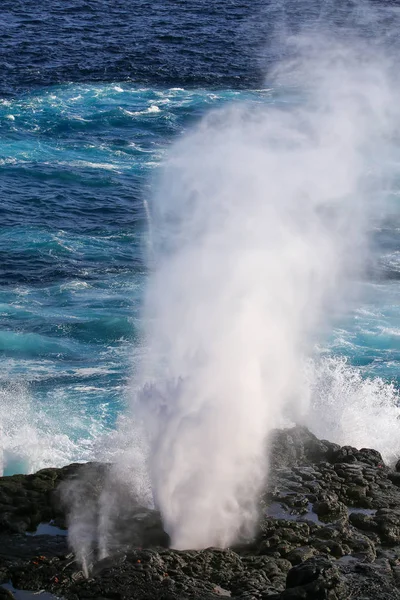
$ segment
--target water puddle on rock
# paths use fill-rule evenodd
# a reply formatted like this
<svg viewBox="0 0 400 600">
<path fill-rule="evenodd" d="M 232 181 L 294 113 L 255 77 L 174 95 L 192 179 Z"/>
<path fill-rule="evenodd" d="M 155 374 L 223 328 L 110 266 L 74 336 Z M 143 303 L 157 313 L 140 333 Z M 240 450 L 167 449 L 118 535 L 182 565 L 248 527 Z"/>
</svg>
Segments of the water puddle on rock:
<svg viewBox="0 0 400 600">
<path fill-rule="evenodd" d="M 360 562 L 360 560 L 358 558 L 351 555 L 345 555 L 345 556 L 338 558 L 336 562 L 343 565 L 355 565 L 355 564 Z"/>
<path fill-rule="evenodd" d="M 17 600 L 62 600 L 61 598 L 49 593 L 42 590 L 37 592 L 31 591 L 20 590 L 13 587 L 12 583 L 1 584 L 2 588 L 12 593 L 13 597 Z"/>
<path fill-rule="evenodd" d="M 370 516 L 374 516 L 376 513 L 376 509 L 371 509 L 359 508 L 349 507 L 348 510 L 348 515 L 356 513 Z"/>
<path fill-rule="evenodd" d="M 40 523 L 37 528 L 35 532 L 26 532 L 26 536 L 37 536 L 41 535 L 58 536 L 67 536 L 69 531 L 54 526 L 52 522 L 47 523 Z"/>
<path fill-rule="evenodd" d="M 284 507 L 283 505 L 278 502 L 272 502 L 267 508 L 267 515 L 273 518 L 286 520 L 299 522 L 310 521 L 318 525 L 327 525 L 319 519 L 317 514 L 312 511 L 312 505 L 310 502 L 307 507 L 307 511 L 303 514 L 292 514 L 289 509 Z"/>
</svg>

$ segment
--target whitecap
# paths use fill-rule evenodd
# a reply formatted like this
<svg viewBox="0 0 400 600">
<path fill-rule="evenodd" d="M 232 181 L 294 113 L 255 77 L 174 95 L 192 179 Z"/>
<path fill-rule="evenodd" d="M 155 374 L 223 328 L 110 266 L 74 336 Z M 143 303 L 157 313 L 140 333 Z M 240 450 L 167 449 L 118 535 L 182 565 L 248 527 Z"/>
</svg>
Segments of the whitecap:
<svg viewBox="0 0 400 600">
<path fill-rule="evenodd" d="M 113 372 L 115 370 L 105 367 L 88 367 L 84 368 L 85 367 L 81 368 L 74 369 L 74 375 L 77 376 L 83 376 L 90 377 L 94 375 L 104 374 L 108 374 Z"/>
<path fill-rule="evenodd" d="M 72 290 L 87 289 L 91 287 L 92 286 L 85 281 L 81 281 L 79 280 L 77 281 L 71 281 L 61 285 L 59 290 Z"/>
<path fill-rule="evenodd" d="M 355 310 L 356 315 L 355 316 L 356 318 L 367 317 L 374 318 L 383 316 L 382 315 L 382 313 L 377 309 L 372 310 L 371 308 L 360 307 Z"/>
<path fill-rule="evenodd" d="M 109 163 L 98 163 L 89 161 L 81 160 L 74 160 L 72 161 L 58 161 L 54 164 L 57 164 L 63 166 L 86 168 L 101 169 L 105 170 L 114 171 L 118 173 L 122 167 L 121 164 L 117 166 Z"/>
<path fill-rule="evenodd" d="M 389 336 L 400 337 L 400 329 L 391 327 L 381 327 L 379 333 L 383 335 Z"/>
<path fill-rule="evenodd" d="M 108 388 L 93 386 L 77 385 L 72 388 L 76 391 L 88 393 L 93 393 L 106 392 Z"/>
<path fill-rule="evenodd" d="M 122 109 L 122 112 L 130 116 L 136 116 L 142 114 L 143 114 L 144 111 L 131 111 L 127 109 Z"/>
</svg>

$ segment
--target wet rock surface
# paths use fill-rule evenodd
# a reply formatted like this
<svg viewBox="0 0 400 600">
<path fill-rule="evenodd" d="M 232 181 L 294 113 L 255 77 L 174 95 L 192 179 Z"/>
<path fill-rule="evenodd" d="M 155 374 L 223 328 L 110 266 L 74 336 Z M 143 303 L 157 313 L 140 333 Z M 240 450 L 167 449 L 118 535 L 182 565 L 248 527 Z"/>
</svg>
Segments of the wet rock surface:
<svg viewBox="0 0 400 600">
<path fill-rule="evenodd" d="M 194 599 L 205 600 L 228 597 L 244 600 L 349 600 L 400 600 L 400 462 L 391 470 L 376 450 L 344 447 L 317 438 L 304 428 L 296 428 L 275 432 L 272 441 L 271 464 L 268 488 L 260 500 L 260 521 L 255 539 L 228 549 L 209 548 L 201 551 L 177 551 L 168 548 L 168 537 L 163 531 L 159 513 L 130 504 L 124 513 L 113 515 L 113 527 L 119 539 L 110 556 L 100 560 L 97 548 L 92 549 L 90 574 L 86 579 L 62 529 L 68 525 L 61 490 L 74 489 L 76 508 L 82 507 L 83 515 L 89 506 L 91 517 L 96 521 L 96 510 L 110 467 L 102 464 L 71 465 L 62 469 L 46 469 L 33 475 L 0 478 L 0 580 L 6 587 L 0 588 L 0 598 L 22 598 L 16 590 L 44 591 L 43 598 L 87 599 L 140 600 Z M 49 529 L 38 525 L 50 522 L 54 525 Z"/>
</svg>

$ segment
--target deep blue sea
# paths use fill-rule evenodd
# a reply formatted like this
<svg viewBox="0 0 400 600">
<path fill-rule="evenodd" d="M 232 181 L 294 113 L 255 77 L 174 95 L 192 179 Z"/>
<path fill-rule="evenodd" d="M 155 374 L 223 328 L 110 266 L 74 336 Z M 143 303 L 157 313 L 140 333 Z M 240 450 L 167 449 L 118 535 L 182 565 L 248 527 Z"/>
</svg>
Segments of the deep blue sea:
<svg viewBox="0 0 400 600">
<path fill-rule="evenodd" d="M 104 434 L 112 430 L 127 401 L 128 390 L 142 346 L 140 308 L 147 276 L 146 253 L 148 214 L 158 169 L 171 144 L 210 110 L 231 103 L 286 102 L 284 92 L 268 86 L 268 69 L 280 52 L 270 44 L 277 32 L 270 24 L 284 4 L 245 0 L 152 0 L 44 0 L 3 0 L 0 9 L 0 320 L 0 429 L 5 473 L 23 472 L 95 457 Z M 328 356 L 346 358 L 354 379 L 349 383 L 338 381 L 337 395 L 358 399 L 362 393 L 374 394 L 377 402 L 394 401 L 400 378 L 400 256 L 398 197 L 400 193 L 400 166 L 393 160 L 399 183 L 386 190 L 391 212 L 373 233 L 376 262 L 358 300 L 329 334 L 323 350 Z M 305 15 L 298 15 L 293 2 L 285 26 L 293 28 Z M 320 10 L 334 10 L 329 3 L 313 3 Z"/>
</svg>

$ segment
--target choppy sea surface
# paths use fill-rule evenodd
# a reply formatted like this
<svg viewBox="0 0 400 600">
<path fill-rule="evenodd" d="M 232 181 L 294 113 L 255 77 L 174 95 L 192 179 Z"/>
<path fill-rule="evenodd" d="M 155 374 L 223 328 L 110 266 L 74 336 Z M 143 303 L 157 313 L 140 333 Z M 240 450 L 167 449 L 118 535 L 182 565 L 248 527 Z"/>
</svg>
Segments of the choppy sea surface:
<svg viewBox="0 0 400 600">
<path fill-rule="evenodd" d="M 269 52 L 261 42 L 268 33 L 267 5 L 229 0 L 207 3 L 200 0 L 147 2 L 66 0 L 41 2 L 4 0 L 1 7 L 0 146 L 0 428 L 4 473 L 22 472 L 97 457 L 105 433 L 112 431 L 129 395 L 129 384 L 142 348 L 140 310 L 146 278 L 146 247 L 151 196 L 160 164 L 171 143 L 201 118 L 206 111 L 232 103 L 286 102 L 283 91 L 272 89 L 259 60 Z M 388 216 L 373 233 L 375 261 L 369 277 L 362 283 L 359 298 L 324 338 L 322 351 L 334 360 L 345 361 L 363 381 L 372 381 L 367 392 L 395 402 L 399 380 L 400 340 L 400 256 L 398 202 L 400 190 L 400 167 L 393 159 L 394 184 L 387 190 Z M 338 395 L 367 393 L 365 384 L 353 380 L 351 390 L 338 376 Z"/>
</svg>

